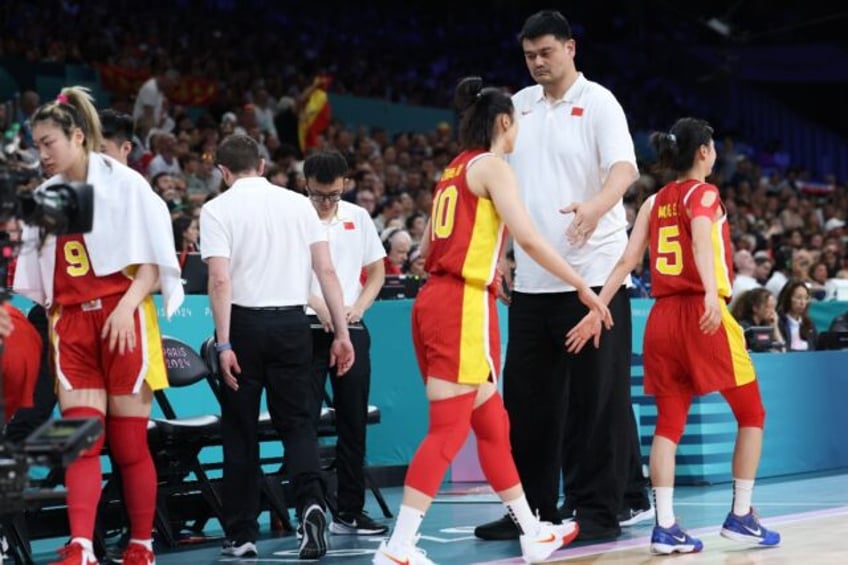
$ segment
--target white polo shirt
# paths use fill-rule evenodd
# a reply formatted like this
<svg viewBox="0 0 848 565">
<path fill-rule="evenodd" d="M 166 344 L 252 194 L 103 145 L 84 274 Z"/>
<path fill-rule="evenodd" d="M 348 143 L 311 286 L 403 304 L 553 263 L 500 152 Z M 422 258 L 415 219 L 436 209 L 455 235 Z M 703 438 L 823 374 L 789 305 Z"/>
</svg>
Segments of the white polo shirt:
<svg viewBox="0 0 848 565">
<path fill-rule="evenodd" d="M 328 238 L 313 206 L 305 196 L 273 185 L 261 176 L 236 180 L 230 189 L 203 205 L 200 218 L 200 235 L 202 243 L 202 258 L 221 257 L 230 259 L 229 266 L 233 304 L 249 307 L 290 306 L 306 304 L 309 296 L 312 269 L 310 245 Z"/>
<path fill-rule="evenodd" d="M 386 253 L 373 221 L 365 209 L 355 204 L 340 200 L 334 217 L 321 222 L 329 242 L 331 258 L 343 291 L 345 306 L 352 306 L 359 297 L 363 288 L 360 277 L 363 267 L 385 257 Z M 311 289 L 312 293 L 321 296 L 321 288 L 317 278 L 313 273 Z M 309 314 L 316 313 L 310 308 L 306 308 Z"/>
<path fill-rule="evenodd" d="M 629 162 L 636 168 L 635 150 L 623 109 L 611 92 L 599 84 L 588 80 L 581 74 L 560 101 L 552 103 L 546 101 L 541 84 L 525 88 L 512 96 L 520 128 L 515 149 L 507 158 L 517 175 L 523 200 L 538 229 L 591 286 L 602 286 L 627 245 L 625 210 L 621 200 L 601 218 L 593 235 L 581 248 L 568 245 L 565 233 L 575 214 L 560 214 L 559 209 L 571 203 L 588 201 L 600 191 L 612 165 L 618 162 Z M 545 293 L 575 290 L 541 267 L 516 244 L 515 248 L 516 264 L 515 290 L 528 293 Z"/>
</svg>

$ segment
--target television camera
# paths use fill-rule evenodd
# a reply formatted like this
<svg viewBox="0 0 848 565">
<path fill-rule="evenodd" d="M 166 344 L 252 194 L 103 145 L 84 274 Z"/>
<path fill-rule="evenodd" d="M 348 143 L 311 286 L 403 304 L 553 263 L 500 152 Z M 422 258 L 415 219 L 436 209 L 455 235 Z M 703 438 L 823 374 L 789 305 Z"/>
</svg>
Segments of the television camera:
<svg viewBox="0 0 848 565">
<path fill-rule="evenodd" d="M 27 167 L 2 159 L 0 163 L 0 228 L 14 217 L 41 230 L 42 236 L 90 232 L 93 219 L 93 186 L 81 183 L 61 183 L 48 186 L 36 191 L 20 191 L 22 187 L 41 177 L 38 167 Z M 56 419 L 45 422 L 20 445 L 0 444 L 0 515 L 19 511 L 26 507 L 28 500 L 38 498 L 38 490 L 28 489 L 28 471 L 30 466 L 35 464 L 53 467 L 66 466 L 75 459 L 102 434 L 102 425 L 97 419 Z M 9 265 L 17 253 L 20 242 L 12 240 L 7 232 L 0 230 L 0 306 L 10 297 L 6 285 Z M 0 368 L 0 426 L 5 421 L 2 390 L 3 376 Z M 2 342 L 0 342 L 0 359 L 2 359 Z"/>
</svg>

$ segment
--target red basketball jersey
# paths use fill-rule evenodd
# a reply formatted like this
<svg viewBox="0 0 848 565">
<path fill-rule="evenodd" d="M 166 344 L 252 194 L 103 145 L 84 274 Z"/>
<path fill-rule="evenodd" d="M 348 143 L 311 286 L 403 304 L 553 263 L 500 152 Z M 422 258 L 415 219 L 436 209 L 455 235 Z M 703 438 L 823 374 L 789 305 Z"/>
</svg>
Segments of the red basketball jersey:
<svg viewBox="0 0 848 565">
<path fill-rule="evenodd" d="M 469 190 L 466 178 L 467 166 L 484 152 L 478 150 L 461 152 L 443 172 L 442 176 L 434 191 L 430 223 L 429 248 L 425 268 L 431 275 L 456 277 L 473 286 L 489 287 L 493 282 L 504 239 L 504 227 L 492 201 L 486 198 L 480 198 Z"/>
<path fill-rule="evenodd" d="M 132 279 L 122 272 L 101 276 L 95 274 L 90 261 L 83 237 L 79 235 L 69 235 L 57 237 L 56 257 L 54 275 L 54 303 L 64 305 L 73 305 L 88 302 L 98 298 L 124 293 L 132 283 Z"/>
<path fill-rule="evenodd" d="M 688 180 L 681 182 L 670 182 L 655 195 L 650 217 L 650 259 L 652 296 L 656 298 L 672 295 L 703 294 L 704 288 L 695 261 L 691 228 L 691 218 L 687 207 L 696 202 L 706 190 L 717 190 L 714 185 L 693 180 Z M 723 205 L 721 204 L 722 217 L 713 226 L 712 233 L 714 274 L 717 280 L 718 293 L 721 297 L 729 298 L 731 294 L 732 276 L 732 252 L 729 229 Z"/>
</svg>

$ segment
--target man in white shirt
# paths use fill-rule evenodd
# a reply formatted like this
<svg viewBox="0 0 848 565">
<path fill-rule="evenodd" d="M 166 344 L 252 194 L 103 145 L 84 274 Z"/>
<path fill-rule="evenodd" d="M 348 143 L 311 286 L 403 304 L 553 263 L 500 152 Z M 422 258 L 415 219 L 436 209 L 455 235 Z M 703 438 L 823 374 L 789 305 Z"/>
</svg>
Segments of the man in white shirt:
<svg viewBox="0 0 848 565">
<path fill-rule="evenodd" d="M 504 401 L 510 416 L 512 452 L 531 508 L 537 509 L 542 520 L 560 523 L 557 505 L 563 457 L 567 463 L 564 474 L 568 516 L 575 512 L 582 540 L 620 536 L 619 513 L 626 512 L 623 525 L 652 515 L 639 460 L 639 445 L 630 397 L 631 315 L 627 289 L 623 286 L 609 304 L 615 326 L 602 334 L 600 349 L 586 348 L 577 355 L 568 354 L 562 344 L 565 335 L 587 312 L 573 289 L 536 264 L 519 245 L 515 247 L 516 270 L 509 311 L 509 338 L 503 374 Z M 508 159 L 517 174 L 525 204 L 538 228 L 585 280 L 597 290 L 602 286 L 627 245 L 627 221 L 621 197 L 638 176 L 634 148 L 623 109 L 610 91 L 577 72 L 574 61 L 576 46 L 568 21 L 558 12 L 545 10 L 528 17 L 519 36 L 527 66 L 536 83 L 512 96 L 520 127 L 515 149 Z M 519 532 L 508 516 L 477 528 L 474 534 L 483 539 L 518 539 Z"/>
<path fill-rule="evenodd" d="M 733 282 L 732 287 L 731 301 L 728 308 L 732 308 L 739 296 L 748 290 L 762 286 L 755 279 L 756 264 L 753 256 L 750 251 L 744 249 L 737 251 L 734 255 L 734 264 L 736 271 Z"/>
<path fill-rule="evenodd" d="M 324 484 L 320 464 L 316 424 L 311 408 L 317 401 L 311 373 L 312 339 L 305 308 L 309 298 L 312 274 L 316 274 L 336 332 L 330 348 L 330 362 L 341 376 L 348 371 L 356 359 L 348 332 L 341 288 L 330 258 L 326 232 L 307 198 L 274 186 L 261 176 L 265 165 L 255 141 L 246 135 L 230 135 L 218 148 L 217 161 L 229 190 L 205 204 L 201 211 L 202 258 L 209 263 L 209 296 L 215 324 L 216 345 L 222 378 L 223 500 L 227 540 L 221 553 L 235 557 L 255 557 L 260 507 L 260 472 L 257 434 L 261 395 L 265 388 L 269 412 L 284 445 L 287 466 L 295 492 L 296 503 L 304 533 L 299 552 L 300 559 L 318 559 L 327 552 Z"/>
<path fill-rule="evenodd" d="M 134 103 L 133 116 L 137 132 L 142 140 L 147 139 L 148 132 L 154 128 L 163 128 L 167 119 L 165 108 L 167 102 L 166 95 L 171 88 L 176 85 L 179 75 L 176 70 L 169 70 L 158 73 L 143 83 L 138 92 Z"/>
<path fill-rule="evenodd" d="M 311 154 L 304 162 L 304 173 L 307 183 L 307 193 L 326 231 L 330 247 L 330 254 L 342 287 L 347 323 L 356 356 L 355 364 L 341 379 L 329 364 L 329 344 L 333 339 L 334 327 L 325 302 L 321 296 L 317 278 L 313 276 L 312 289 L 308 310 L 313 326 L 313 374 L 318 395 L 323 395 L 328 375 L 332 386 L 338 440 L 336 447 L 336 467 L 338 482 L 337 504 L 330 531 L 335 534 L 358 535 L 380 535 L 389 530 L 387 526 L 374 521 L 364 511 L 365 483 L 364 470 L 371 366 L 369 353 L 371 338 L 362 318 L 378 295 L 385 279 L 383 260 L 385 252 L 369 214 L 363 208 L 341 199 L 348 170 L 347 160 L 339 153 L 332 151 Z M 317 418 L 320 414 L 320 403 L 314 411 Z M 363 270 L 365 275 L 364 285 L 362 281 Z"/>
</svg>

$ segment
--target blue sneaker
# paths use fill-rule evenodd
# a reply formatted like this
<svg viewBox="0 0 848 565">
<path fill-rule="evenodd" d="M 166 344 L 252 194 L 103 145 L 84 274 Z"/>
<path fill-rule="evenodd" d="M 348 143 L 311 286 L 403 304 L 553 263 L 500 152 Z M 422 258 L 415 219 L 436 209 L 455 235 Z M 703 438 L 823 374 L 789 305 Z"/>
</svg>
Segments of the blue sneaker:
<svg viewBox="0 0 848 565">
<path fill-rule="evenodd" d="M 657 554 L 668 555 L 676 552 L 681 553 L 691 553 L 700 552 L 703 548 L 703 543 L 698 539 L 692 537 L 682 530 L 676 522 L 674 525 L 668 528 L 664 528 L 658 525 L 654 527 L 652 532 L 650 549 L 652 553 Z"/>
<path fill-rule="evenodd" d="M 780 542 L 780 534 L 774 531 L 769 530 L 762 525 L 752 508 L 746 516 L 738 516 L 731 512 L 728 515 L 723 525 L 720 534 L 724 537 L 736 541 L 751 543 L 764 546 L 777 546 Z"/>
</svg>

